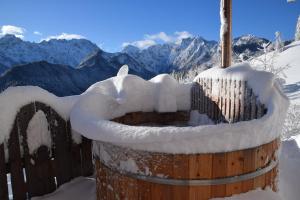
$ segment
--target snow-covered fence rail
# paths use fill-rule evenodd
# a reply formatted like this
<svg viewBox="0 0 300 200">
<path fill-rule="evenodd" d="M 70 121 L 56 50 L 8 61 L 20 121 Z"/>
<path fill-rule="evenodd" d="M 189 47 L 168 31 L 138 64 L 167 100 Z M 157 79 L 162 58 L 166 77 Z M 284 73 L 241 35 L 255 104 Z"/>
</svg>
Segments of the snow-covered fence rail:
<svg viewBox="0 0 300 200">
<path fill-rule="evenodd" d="M 258 98 L 250 87 L 248 87 L 247 82 L 239 80 L 224 79 L 198 78 L 192 88 L 192 98 L 191 106 L 192 110 L 197 110 L 201 113 L 205 113 L 206 114 L 217 123 L 223 122 L 227 122 L 232 123 L 240 121 L 245 121 L 262 117 L 267 111 L 265 107 L 258 99 Z"/>
<path fill-rule="evenodd" d="M 0 144 L 0 200 L 8 199 L 8 185 L 7 174 L 11 173 L 11 182 L 13 199 L 25 199 L 46 194 L 54 191 L 59 186 L 69 181 L 73 178 L 80 176 L 88 176 L 92 174 L 93 170 L 91 148 L 91 141 L 85 138 L 82 138 L 76 142 L 72 139 L 72 134 L 70 122 L 63 119 L 55 110 L 41 102 L 32 102 L 22 107 L 16 115 L 7 143 Z"/>
</svg>

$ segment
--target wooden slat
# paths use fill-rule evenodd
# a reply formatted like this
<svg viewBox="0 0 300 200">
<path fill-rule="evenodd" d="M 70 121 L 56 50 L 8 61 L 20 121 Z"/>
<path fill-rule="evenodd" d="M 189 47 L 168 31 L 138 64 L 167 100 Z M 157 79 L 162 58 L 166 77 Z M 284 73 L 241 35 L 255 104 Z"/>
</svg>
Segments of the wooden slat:
<svg viewBox="0 0 300 200">
<path fill-rule="evenodd" d="M 244 160 L 244 156 L 243 151 L 233 151 L 235 152 L 231 152 L 227 153 L 227 176 L 235 176 L 243 174 Z M 239 183 L 227 184 L 226 185 L 226 196 L 230 196 L 234 194 L 238 194 L 242 192 L 242 182 L 237 182 Z"/>
<path fill-rule="evenodd" d="M 190 179 L 211 179 L 212 177 L 212 172 L 213 158 L 212 154 L 204 154 L 198 155 L 200 154 L 196 154 L 194 155 L 190 155 L 189 158 L 189 175 Z M 190 186 L 189 189 L 189 195 L 190 199 L 200 200 L 209 199 L 211 198 L 211 186 Z"/>
<path fill-rule="evenodd" d="M 240 81 L 239 96 L 240 102 L 240 106 L 239 110 L 240 108 L 239 115 L 239 121 L 243 121 L 245 118 L 245 114 L 244 116 L 245 110 L 245 99 L 244 99 L 246 92 L 245 82 L 244 81 Z"/>
<path fill-rule="evenodd" d="M 0 199 L 3 200 L 8 200 L 8 188 L 7 181 L 6 166 L 5 157 L 4 144 L 0 144 Z"/>
<path fill-rule="evenodd" d="M 263 167 L 267 164 L 266 161 L 267 157 L 267 153 L 264 148 L 265 147 L 261 146 L 257 148 L 256 147 L 255 162 L 255 168 L 258 169 Z M 264 188 L 265 184 L 265 174 L 254 179 L 254 188 Z"/>
<path fill-rule="evenodd" d="M 236 98 L 235 93 L 235 82 L 236 82 L 235 80 L 231 80 L 230 93 L 230 122 L 232 123 L 234 122 L 235 114 L 235 102 Z"/>
<path fill-rule="evenodd" d="M 225 114 L 226 102 L 225 98 L 226 100 L 225 93 L 225 84 L 226 84 L 224 79 L 222 79 L 221 92 L 220 94 L 221 98 L 221 108 L 220 106 L 221 110 L 221 117 L 220 115 L 221 119 L 220 122 L 225 122 Z"/>
<path fill-rule="evenodd" d="M 239 94 L 240 94 L 241 81 L 235 81 L 234 84 L 234 89 L 235 87 L 234 92 L 234 117 L 233 121 L 234 123 L 239 121 L 240 115 L 239 117 L 240 113 L 240 98 Z"/>
<path fill-rule="evenodd" d="M 23 141 L 22 142 L 24 157 L 25 170 L 28 189 L 28 195 L 30 198 L 36 196 L 40 196 L 52 192 L 56 189 L 55 182 L 53 175 L 51 171 L 50 162 L 50 152 L 47 147 L 40 147 L 35 155 L 30 155 L 27 140 L 27 131 L 28 125 L 35 113 L 35 107 L 34 102 L 23 107 L 20 111 L 17 117 L 19 126 L 19 131 L 22 136 Z M 45 111 L 50 109 L 46 107 L 44 109 Z"/>
<path fill-rule="evenodd" d="M 251 119 L 255 119 L 257 118 L 257 114 L 256 107 L 257 109 L 256 104 L 256 97 L 253 90 L 251 88 Z"/>
<path fill-rule="evenodd" d="M 231 107 L 231 90 L 230 92 L 231 86 L 231 79 L 229 79 L 228 81 L 227 79 L 226 94 L 226 120 L 229 122 L 231 122 L 231 113 L 230 115 Z"/>
<path fill-rule="evenodd" d="M 92 159 L 92 154 L 91 147 L 92 149 L 92 144 L 91 140 L 88 139 L 84 137 L 82 139 L 82 147 L 81 151 L 82 159 L 82 170 L 83 176 L 88 176 L 92 175 L 94 170 L 93 165 Z"/>
<path fill-rule="evenodd" d="M 252 172 L 256 170 L 255 165 L 255 148 L 250 149 L 244 150 L 243 155 L 244 153 L 244 162 L 243 171 L 244 173 L 248 173 Z M 242 186 L 242 192 L 244 193 L 249 191 L 253 189 L 254 184 L 254 180 L 253 179 L 249 179 L 251 180 L 243 181 Z"/>
<path fill-rule="evenodd" d="M 246 121 L 251 119 L 251 100 L 250 102 L 251 94 L 251 90 L 247 88 L 247 84 L 245 81 L 245 87 L 244 102 L 244 120 Z"/>
<path fill-rule="evenodd" d="M 53 152 L 54 158 L 56 177 L 58 187 L 59 186 L 71 180 L 72 176 L 72 169 L 71 156 L 72 158 L 71 149 L 71 138 L 70 133 L 67 133 L 67 131 L 66 122 L 53 110 L 51 110 L 51 114 L 50 127 L 53 145 Z"/>
<path fill-rule="evenodd" d="M 14 200 L 22 200 L 26 199 L 26 187 L 24 179 L 23 171 L 23 167 L 20 150 L 20 146 L 18 130 L 17 120 L 15 120 L 12 131 L 11 131 L 9 140 L 8 140 L 9 160 L 10 165 L 11 179 L 12 191 Z"/>
<path fill-rule="evenodd" d="M 212 174 L 212 177 L 215 178 L 221 178 L 226 177 L 227 173 L 227 157 L 226 153 L 216 153 L 218 154 L 213 154 Z M 212 197 L 224 197 L 226 194 L 226 185 L 215 185 L 211 187 L 212 195 Z"/>
<path fill-rule="evenodd" d="M 82 169 L 83 168 L 82 166 L 81 149 L 81 145 L 79 144 L 75 144 L 72 138 L 71 145 L 71 149 L 72 159 L 71 157 L 72 165 L 72 178 L 78 177 L 83 175 Z M 67 121 L 66 128 L 67 129 L 67 133 L 71 133 L 71 126 L 70 121 Z"/>
</svg>

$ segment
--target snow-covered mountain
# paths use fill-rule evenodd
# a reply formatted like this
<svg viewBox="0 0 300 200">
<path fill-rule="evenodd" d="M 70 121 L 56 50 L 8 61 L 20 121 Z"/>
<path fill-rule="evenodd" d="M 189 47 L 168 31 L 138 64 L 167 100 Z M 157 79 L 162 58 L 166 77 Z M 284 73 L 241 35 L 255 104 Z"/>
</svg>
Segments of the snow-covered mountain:
<svg viewBox="0 0 300 200">
<path fill-rule="evenodd" d="M 43 41 L 39 43 L 24 41 L 18 38 L 13 35 L 4 35 L 0 40 L 0 65 L 3 69 L 4 67 L 8 68 L 17 65 L 40 61 L 46 61 L 50 63 L 57 64 L 66 65 L 70 66 L 75 67 L 85 58 L 93 52 L 99 49 L 97 46 L 88 40 L 84 39 L 62 40 L 53 39 L 48 41 Z"/>
<path fill-rule="evenodd" d="M 141 63 L 150 71 L 157 73 L 161 73 L 175 71 L 186 71 L 191 69 L 196 68 L 204 70 L 218 64 L 219 60 L 219 47 L 218 42 L 214 41 L 208 41 L 201 37 L 195 37 L 183 39 L 181 43 L 177 44 L 172 43 L 162 44 L 153 45 L 146 49 L 140 49 L 134 46 L 130 45 L 125 47 L 123 51 L 131 56 L 137 60 L 137 62 Z M 243 58 L 247 59 L 253 56 L 256 56 L 262 53 L 263 45 L 270 42 L 267 39 L 256 37 L 252 35 L 246 35 L 236 38 L 233 42 L 234 58 L 238 58 L 242 54 Z"/>
<path fill-rule="evenodd" d="M 139 68 L 135 60 L 126 54 L 109 54 L 100 50 L 99 50 L 83 61 L 77 69 L 66 65 L 54 64 L 44 61 L 34 62 L 13 67 L 0 77 L 0 92 L 11 86 L 31 85 L 38 86 L 58 96 L 63 96 L 80 94 L 86 90 L 93 83 L 115 76 L 122 65 L 127 63 L 129 66 L 129 72 L 140 76 L 146 79 L 152 78 L 154 74 L 148 71 L 143 68 Z"/>
<path fill-rule="evenodd" d="M 122 59 L 125 61 L 128 59 L 128 55 L 133 58 L 129 60 L 134 64 L 130 68 L 135 68 L 136 72 L 143 69 L 156 74 L 161 73 L 168 73 L 174 71 L 185 71 L 194 68 L 206 69 L 214 65 L 218 64 L 219 52 L 218 42 L 214 41 L 208 41 L 201 37 L 184 38 L 180 43 L 167 43 L 154 45 L 142 50 L 132 45 L 125 47 L 121 53 L 106 53 L 105 59 L 115 58 Z M 34 62 L 43 61 L 54 64 L 67 65 L 75 68 L 92 54 L 100 49 L 93 43 L 85 39 L 61 40 L 54 39 L 47 41 L 43 41 L 39 43 L 24 41 L 12 35 L 6 35 L 0 39 L 0 73 L 13 66 L 23 64 Z M 263 44 L 269 42 L 268 40 L 250 35 L 247 35 L 234 39 L 233 46 L 234 52 L 234 56 L 242 55 L 246 59 L 252 56 L 256 56 L 261 50 Z"/>
<path fill-rule="evenodd" d="M 82 61 L 78 67 L 78 69 L 83 70 L 88 70 L 92 69 L 95 70 L 99 70 L 98 74 L 99 73 L 107 71 L 105 70 L 110 70 L 112 75 L 115 75 L 118 71 L 121 66 L 125 64 L 129 65 L 129 71 L 131 74 L 135 74 L 147 79 L 152 77 L 156 74 L 150 71 L 149 71 L 139 63 L 133 58 L 127 54 L 125 53 L 108 53 L 103 51 L 99 49 L 99 50 L 95 52 Z"/>
<path fill-rule="evenodd" d="M 141 50 L 134 46 L 127 46 L 122 52 L 110 53 L 103 51 L 90 41 L 84 39 L 60 40 L 55 39 L 38 43 L 28 42 L 11 35 L 6 35 L 0 39 L 0 92 L 9 86 L 22 85 L 37 85 L 52 92 L 57 95 L 61 96 L 81 93 L 91 84 L 115 75 L 120 67 L 125 64 L 129 65 L 130 73 L 138 75 L 146 79 L 150 78 L 159 73 L 168 73 L 173 71 L 184 72 L 197 68 L 197 71 L 202 71 L 219 63 L 219 49 L 217 41 L 209 41 L 199 37 L 188 38 L 184 39 L 178 44 L 172 43 L 160 44 Z M 260 53 L 263 44 L 269 42 L 264 39 L 247 35 L 234 40 L 234 46 L 235 54 L 243 54 L 249 57 Z"/>
</svg>

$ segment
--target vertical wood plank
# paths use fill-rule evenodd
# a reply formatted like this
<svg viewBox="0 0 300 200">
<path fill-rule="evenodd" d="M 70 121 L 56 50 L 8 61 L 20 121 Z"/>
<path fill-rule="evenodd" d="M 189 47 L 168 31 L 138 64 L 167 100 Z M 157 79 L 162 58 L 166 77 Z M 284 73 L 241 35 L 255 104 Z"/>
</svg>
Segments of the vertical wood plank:
<svg viewBox="0 0 300 200">
<path fill-rule="evenodd" d="M 197 154 L 193 155 L 189 155 L 189 175 L 190 179 L 211 179 L 212 177 L 212 172 L 213 158 L 212 154 Z M 211 186 L 190 186 L 189 189 L 189 195 L 190 199 L 197 200 L 206 200 L 211 198 Z"/>
<path fill-rule="evenodd" d="M 251 104 L 250 102 L 251 108 L 251 119 L 255 119 L 257 118 L 256 107 L 256 97 L 252 89 L 250 90 L 251 92 L 251 99 L 250 97 Z"/>
<path fill-rule="evenodd" d="M 84 176 L 90 176 L 92 175 L 94 171 L 93 164 L 92 149 L 91 151 L 92 146 L 92 142 L 91 140 L 84 137 L 82 139 L 82 147 L 81 151 L 82 159 L 82 171 Z"/>
<path fill-rule="evenodd" d="M 203 80 L 201 77 L 200 82 L 200 87 L 201 85 L 200 90 L 200 101 L 198 102 L 200 106 L 199 105 L 200 109 L 200 113 L 204 113 L 205 112 L 204 107 L 204 101 L 205 95 L 204 91 L 205 93 L 204 89 Z"/>
<path fill-rule="evenodd" d="M 73 178 L 77 177 L 82 176 L 82 165 L 81 150 L 81 146 L 80 144 L 76 144 L 72 138 L 71 143 L 71 151 L 72 159 L 71 157 L 72 165 L 72 178 Z M 66 124 L 67 133 L 72 136 L 72 133 L 70 121 L 68 120 Z"/>
<path fill-rule="evenodd" d="M 186 155 L 180 154 L 175 154 L 173 157 L 173 173 L 172 178 L 179 179 L 188 179 L 189 175 L 189 159 Z M 164 199 L 171 199 L 171 194 L 173 194 L 173 198 L 172 199 L 176 200 L 189 199 L 189 187 L 185 186 L 167 186 L 171 189 L 173 189 L 173 192 L 170 192 L 170 195 L 166 196 Z M 209 85 L 207 85 L 207 89 L 208 89 L 206 94 L 209 95 Z M 209 102 L 207 102 L 207 106 L 209 106 Z"/>
<path fill-rule="evenodd" d="M 0 199 L 3 200 L 8 200 L 8 187 L 6 170 L 5 153 L 4 148 L 4 144 L 0 144 Z"/>
<path fill-rule="evenodd" d="M 258 169 L 264 167 L 266 165 L 267 153 L 263 147 L 264 146 L 260 146 L 256 148 L 255 161 L 255 168 Z M 254 180 L 254 188 L 264 188 L 265 184 L 265 175 L 261 175 L 263 176 L 256 177 Z"/>
<path fill-rule="evenodd" d="M 17 120 L 15 120 L 12 131 L 11 130 L 9 141 L 8 139 L 9 159 L 11 176 L 11 180 L 12 190 L 14 200 L 23 200 L 27 198 L 26 191 L 26 187 L 24 179 L 23 170 L 23 166 L 21 158 L 20 147 L 19 136 L 18 129 Z"/>
<path fill-rule="evenodd" d="M 212 175 L 213 178 L 221 178 L 226 177 L 227 173 L 227 154 L 225 153 L 215 153 L 217 154 L 213 154 Z M 211 187 L 212 192 L 212 196 L 213 198 L 218 197 L 224 197 L 226 194 L 226 185 L 215 185 Z"/>
<path fill-rule="evenodd" d="M 245 88 L 244 103 L 245 110 L 244 115 L 244 120 L 246 121 L 251 119 L 251 93 L 250 89 L 248 89 L 247 84 L 247 82 L 245 82 Z"/>
<path fill-rule="evenodd" d="M 240 81 L 239 93 L 240 105 L 239 120 L 239 121 L 243 121 L 245 118 L 244 114 L 245 112 L 245 98 L 246 92 L 245 83 L 244 81 Z"/>
<path fill-rule="evenodd" d="M 231 112 L 230 114 L 231 108 L 231 90 L 230 92 L 231 86 L 231 79 L 229 79 L 228 81 L 227 79 L 226 95 L 226 118 L 229 123 L 231 122 Z"/>
<path fill-rule="evenodd" d="M 22 143 L 23 149 L 25 170 L 26 174 L 26 178 L 28 190 L 28 195 L 30 198 L 36 196 L 40 196 L 52 192 L 56 189 L 55 182 L 53 174 L 51 170 L 51 166 L 50 161 L 51 163 L 50 153 L 49 149 L 45 146 L 39 147 L 34 155 L 30 155 L 29 149 L 27 141 L 27 131 L 28 125 L 30 121 L 34 115 L 36 111 L 35 104 L 33 103 L 25 106 L 21 109 L 17 116 L 19 127 L 19 131 L 22 138 Z M 38 110 L 42 108 L 46 113 L 49 113 L 49 107 L 40 105 Z"/>
<path fill-rule="evenodd" d="M 244 160 L 244 156 L 243 151 L 233 151 L 235 152 L 231 152 L 227 153 L 227 176 L 234 176 L 243 174 Z M 239 183 L 226 184 L 226 196 L 230 196 L 234 194 L 238 194 L 242 192 L 242 182 L 237 182 Z"/>
<path fill-rule="evenodd" d="M 67 130 L 66 123 L 55 111 L 51 109 L 50 129 L 52 138 L 53 146 L 53 151 L 55 167 L 56 176 L 57 182 L 57 186 L 59 186 L 71 180 L 72 176 L 72 167 L 71 156 L 72 158 L 71 149 L 71 138 L 70 133 L 67 133 Z"/>
<path fill-rule="evenodd" d="M 240 98 L 240 93 L 241 81 L 236 81 L 235 79 L 234 85 L 234 89 L 235 87 L 234 92 L 234 118 L 233 122 L 238 122 L 240 117 L 240 103 L 241 105 Z"/>
<path fill-rule="evenodd" d="M 225 122 L 226 120 L 225 121 L 226 106 L 226 87 L 225 89 L 226 85 L 226 82 L 223 78 L 222 80 L 221 95 L 221 110 L 220 114 L 221 112 L 221 118 L 222 116 L 221 122 Z"/>
<path fill-rule="evenodd" d="M 244 150 L 244 162 L 243 171 L 244 173 L 248 173 L 252 172 L 256 170 L 255 167 L 255 148 L 251 148 L 251 149 Z M 242 187 L 242 192 L 245 193 L 253 189 L 254 185 L 254 180 L 252 179 L 244 181 L 243 180 Z"/>
<path fill-rule="evenodd" d="M 235 85 L 236 81 L 235 80 L 231 80 L 230 93 L 230 122 L 232 123 L 234 122 L 235 114 L 235 103 L 236 99 L 235 92 Z"/>
</svg>

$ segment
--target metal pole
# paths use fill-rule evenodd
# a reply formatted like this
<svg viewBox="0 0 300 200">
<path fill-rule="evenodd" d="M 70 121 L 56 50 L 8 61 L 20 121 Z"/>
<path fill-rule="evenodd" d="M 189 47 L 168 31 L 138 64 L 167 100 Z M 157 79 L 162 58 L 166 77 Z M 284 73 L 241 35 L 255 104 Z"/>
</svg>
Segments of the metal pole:
<svg viewBox="0 0 300 200">
<path fill-rule="evenodd" d="M 221 6 L 220 10 L 221 24 L 221 34 L 220 32 L 221 38 L 221 67 L 224 68 L 229 67 L 231 64 L 232 50 L 232 6 L 232 0 L 221 0 L 220 6 Z"/>
</svg>

